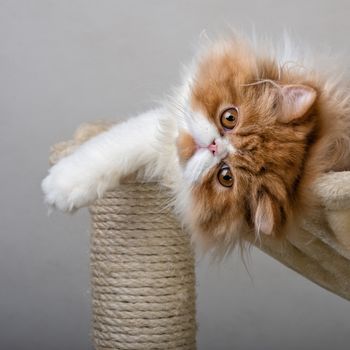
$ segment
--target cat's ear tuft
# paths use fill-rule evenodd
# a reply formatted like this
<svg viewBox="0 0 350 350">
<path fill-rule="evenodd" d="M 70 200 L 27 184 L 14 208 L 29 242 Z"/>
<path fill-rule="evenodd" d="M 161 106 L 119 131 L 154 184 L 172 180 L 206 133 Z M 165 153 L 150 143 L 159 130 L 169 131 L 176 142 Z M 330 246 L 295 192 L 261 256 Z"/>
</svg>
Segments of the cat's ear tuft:
<svg viewBox="0 0 350 350">
<path fill-rule="evenodd" d="M 280 222 L 280 218 L 275 204 L 267 193 L 262 193 L 259 197 L 257 205 L 255 212 L 254 221 L 255 229 L 257 234 L 263 233 L 264 234 L 269 235 L 273 234 L 276 227 Z"/>
<path fill-rule="evenodd" d="M 279 115 L 278 120 L 284 123 L 288 123 L 298 119 L 306 115 L 309 111 L 315 102 L 317 95 L 316 90 L 309 86 L 305 85 L 286 85 L 281 88 L 282 108 L 281 114 Z"/>
</svg>

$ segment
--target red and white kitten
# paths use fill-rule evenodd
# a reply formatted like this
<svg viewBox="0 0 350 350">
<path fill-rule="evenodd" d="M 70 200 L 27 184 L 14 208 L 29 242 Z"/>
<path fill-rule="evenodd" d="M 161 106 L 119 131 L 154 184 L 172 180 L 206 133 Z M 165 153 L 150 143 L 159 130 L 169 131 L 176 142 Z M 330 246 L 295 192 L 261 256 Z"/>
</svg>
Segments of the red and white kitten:
<svg viewBox="0 0 350 350">
<path fill-rule="evenodd" d="M 146 181 L 156 179 L 173 190 L 175 210 L 193 234 L 209 245 L 231 247 L 246 234 L 267 234 L 282 235 L 287 225 L 296 220 L 298 211 L 307 209 L 313 201 L 310 185 L 320 174 L 333 170 L 350 170 L 350 93 L 342 79 L 307 61 L 289 48 L 290 54 L 279 55 L 271 47 L 260 49 L 248 40 L 235 37 L 212 45 L 196 57 L 182 87 L 174 94 L 173 98 L 162 106 L 117 125 L 86 142 L 72 154 L 61 160 L 50 169 L 42 184 L 46 202 L 62 210 L 69 211 L 89 204 L 119 183 L 121 178 L 138 171 Z"/>
</svg>

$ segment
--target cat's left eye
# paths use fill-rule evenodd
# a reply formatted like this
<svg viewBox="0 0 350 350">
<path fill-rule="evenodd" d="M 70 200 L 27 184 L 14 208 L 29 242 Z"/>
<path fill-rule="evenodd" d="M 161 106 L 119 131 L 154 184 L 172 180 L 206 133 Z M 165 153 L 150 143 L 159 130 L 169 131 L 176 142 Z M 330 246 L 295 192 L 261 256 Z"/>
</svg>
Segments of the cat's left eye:
<svg viewBox="0 0 350 350">
<path fill-rule="evenodd" d="M 223 164 L 219 170 L 217 177 L 220 184 L 225 187 L 232 187 L 233 183 L 233 177 L 230 168 L 225 164 Z"/>
<path fill-rule="evenodd" d="M 238 120 L 238 110 L 236 107 L 232 107 L 228 109 L 227 109 L 221 114 L 220 121 L 222 125 L 225 129 L 229 129 L 229 130 L 233 129 L 236 125 Z"/>
</svg>

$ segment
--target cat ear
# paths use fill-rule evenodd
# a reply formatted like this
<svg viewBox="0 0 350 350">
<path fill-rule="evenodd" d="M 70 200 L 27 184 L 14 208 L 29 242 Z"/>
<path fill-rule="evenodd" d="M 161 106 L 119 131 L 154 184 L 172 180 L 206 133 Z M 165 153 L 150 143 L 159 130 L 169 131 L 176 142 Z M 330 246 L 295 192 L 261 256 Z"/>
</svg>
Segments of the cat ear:
<svg viewBox="0 0 350 350">
<path fill-rule="evenodd" d="M 279 215 L 277 210 L 276 205 L 272 200 L 268 194 L 263 193 L 258 200 L 254 219 L 255 229 L 258 234 L 263 233 L 267 235 L 271 235 L 275 228 L 277 223 L 279 223 Z"/>
<path fill-rule="evenodd" d="M 284 123 L 288 123 L 304 116 L 310 109 L 314 103 L 316 99 L 317 95 L 316 90 L 309 86 L 305 85 L 286 85 L 281 88 L 282 106 L 282 113 L 279 115 L 278 120 Z"/>
</svg>

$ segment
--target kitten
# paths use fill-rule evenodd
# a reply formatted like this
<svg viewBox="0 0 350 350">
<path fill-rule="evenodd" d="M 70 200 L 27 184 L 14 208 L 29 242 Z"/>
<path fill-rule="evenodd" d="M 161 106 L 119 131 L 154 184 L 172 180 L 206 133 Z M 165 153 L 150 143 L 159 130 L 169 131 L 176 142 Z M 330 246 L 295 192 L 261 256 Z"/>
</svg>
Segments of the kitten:
<svg viewBox="0 0 350 350">
<path fill-rule="evenodd" d="M 246 234 L 284 235 L 287 225 L 296 221 L 300 210 L 304 212 L 314 200 L 309 185 L 322 173 L 333 170 L 350 170 L 350 95 L 345 84 L 332 73 L 328 74 L 322 69 L 305 61 L 304 57 L 294 58 L 291 54 L 280 57 L 272 47 L 261 49 L 258 45 L 240 37 L 233 37 L 209 46 L 196 57 L 181 88 L 162 106 L 121 123 L 87 141 L 72 154 L 61 160 L 50 169 L 42 184 L 46 202 L 64 211 L 70 211 L 89 204 L 119 183 L 122 178 L 136 171 L 146 181 L 157 179 L 174 192 L 174 208 L 193 234 L 208 245 L 232 247 Z"/>
</svg>

